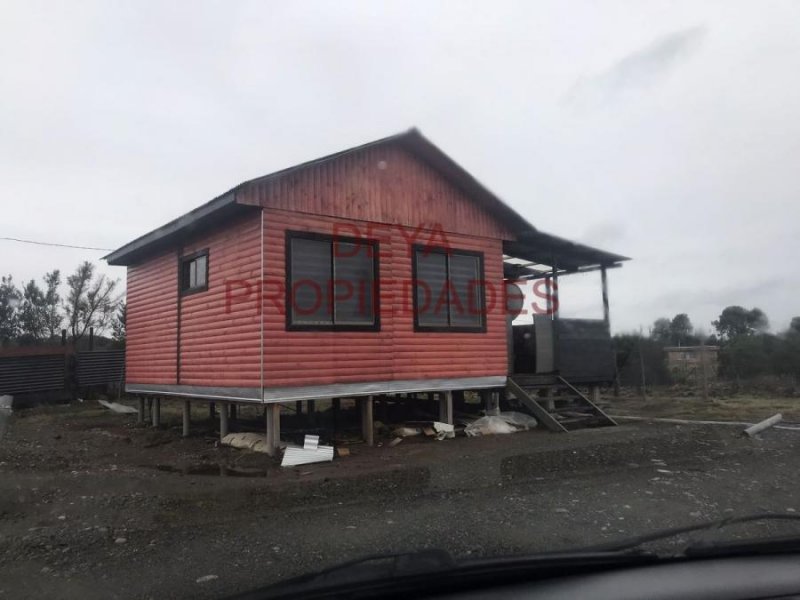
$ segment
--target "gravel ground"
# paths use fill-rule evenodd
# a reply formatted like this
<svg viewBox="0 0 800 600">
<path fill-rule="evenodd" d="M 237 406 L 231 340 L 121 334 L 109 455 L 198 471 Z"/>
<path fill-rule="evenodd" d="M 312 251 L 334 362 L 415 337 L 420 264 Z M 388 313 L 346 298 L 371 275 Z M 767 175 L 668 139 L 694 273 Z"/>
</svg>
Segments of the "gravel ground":
<svg viewBox="0 0 800 600">
<path fill-rule="evenodd" d="M 191 439 L 179 438 L 177 416 L 168 414 L 163 430 L 137 426 L 130 415 L 116 415 L 83 404 L 31 409 L 13 414 L 0 449 L 0 598 L 42 597 L 77 598 L 216 598 L 369 554 L 443 548 L 457 557 L 491 556 L 566 549 L 621 538 L 656 529 L 758 511 L 799 512 L 800 433 L 773 430 L 754 440 L 742 437 L 737 428 L 663 425 L 643 423 L 559 435 L 536 431 L 505 436 L 448 440 L 408 439 L 396 447 L 352 446 L 352 455 L 329 464 L 283 470 L 265 456 L 217 447 L 213 433 L 198 425 Z M 758 526 L 759 533 L 798 530 L 785 523 Z"/>
</svg>

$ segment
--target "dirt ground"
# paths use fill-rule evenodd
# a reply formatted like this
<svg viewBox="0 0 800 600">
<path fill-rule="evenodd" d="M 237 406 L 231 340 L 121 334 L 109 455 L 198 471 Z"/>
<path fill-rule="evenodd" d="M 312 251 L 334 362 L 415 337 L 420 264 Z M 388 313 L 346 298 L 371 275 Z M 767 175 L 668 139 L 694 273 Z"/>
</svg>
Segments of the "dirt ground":
<svg viewBox="0 0 800 600">
<path fill-rule="evenodd" d="M 765 397 L 743 394 L 732 396 L 711 397 L 706 401 L 700 396 L 666 396 L 662 393 L 644 398 L 633 396 L 627 396 L 616 399 L 608 399 L 614 414 L 640 416 L 706 420 L 723 420 L 757 422 L 780 412 L 786 422 L 800 422 L 800 397 Z"/>
<path fill-rule="evenodd" d="M 770 430 L 757 439 L 742 437 L 739 428 L 640 423 L 561 434 L 534 431 L 509 435 L 436 441 L 430 438 L 411 438 L 394 447 L 351 444 L 351 455 L 329 463 L 282 470 L 276 461 L 260 454 L 220 447 L 207 415 L 196 415 L 191 438 L 182 439 L 178 411 L 166 406 L 161 429 L 136 424 L 136 416 L 114 414 L 92 402 L 15 411 L 0 447 L 0 598 L 40 597 L 103 598 L 221 597 L 369 554 L 441 548 L 458 557 L 488 556 L 567 549 L 702 520 L 760 511 L 799 512 L 800 432 Z M 697 407 L 698 398 L 648 403 L 629 398 L 609 403 L 613 413 L 741 419 L 759 419 L 781 410 L 787 418 L 800 414 L 789 401 L 766 401 Z M 258 413 L 240 415 L 245 428 L 248 415 L 260 424 Z"/>
</svg>

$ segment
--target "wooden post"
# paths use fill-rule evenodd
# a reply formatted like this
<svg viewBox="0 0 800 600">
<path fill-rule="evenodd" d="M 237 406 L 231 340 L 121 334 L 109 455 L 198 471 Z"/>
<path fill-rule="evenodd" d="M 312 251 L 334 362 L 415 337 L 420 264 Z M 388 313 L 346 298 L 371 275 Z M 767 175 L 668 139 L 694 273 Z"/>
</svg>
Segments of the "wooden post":
<svg viewBox="0 0 800 600">
<path fill-rule="evenodd" d="M 237 404 L 235 403 L 230 403 L 230 420 L 233 420 L 232 421 L 237 419 Z"/>
<path fill-rule="evenodd" d="M 210 402 L 209 405 L 209 419 L 214 420 L 216 417 L 216 407 L 215 402 Z"/>
<path fill-rule="evenodd" d="M 227 407 L 225 403 L 221 403 L 219 412 L 220 432 L 220 439 L 221 439 L 228 435 L 229 429 L 228 416 L 228 411 Z"/>
<path fill-rule="evenodd" d="M 544 399 L 545 409 L 549 412 L 555 411 L 555 401 L 553 395 L 553 388 L 548 387 L 540 390 L 540 397 Z"/>
<path fill-rule="evenodd" d="M 597 404 L 601 401 L 600 386 L 598 385 L 592 385 L 590 391 L 590 398 L 593 404 Z"/>
<path fill-rule="evenodd" d="M 448 424 L 453 424 L 453 400 L 452 391 L 447 391 L 439 394 L 439 408 L 440 410 L 439 421 Z"/>
<path fill-rule="evenodd" d="M 485 390 L 483 394 L 485 403 L 485 411 L 487 415 L 495 415 L 499 414 L 499 394 L 496 392 L 488 390 Z"/>
<path fill-rule="evenodd" d="M 137 422 L 142 425 L 145 421 L 145 400 L 143 396 L 138 396 L 138 409 Z"/>
<path fill-rule="evenodd" d="M 602 265 L 601 270 L 601 277 L 602 297 L 604 321 L 610 333 L 610 316 L 608 295 L 607 282 L 607 274 L 606 267 Z"/>
<path fill-rule="evenodd" d="M 191 408 L 189 400 L 184 400 L 183 404 L 182 427 L 182 437 L 189 437 L 190 429 L 190 414 Z"/>
<path fill-rule="evenodd" d="M 639 344 L 640 372 L 641 374 L 641 388 L 642 396 L 643 400 L 647 401 L 646 388 L 645 368 L 642 350 L 642 342 L 640 337 Z"/>
<path fill-rule="evenodd" d="M 552 311 L 552 331 L 553 353 L 553 367 L 555 372 L 560 372 L 560 366 L 559 335 L 558 325 L 560 306 L 560 302 L 558 290 L 558 268 L 557 261 L 553 259 L 552 272 L 552 290 L 548 291 L 548 295 L 552 295 L 553 301 L 551 309 Z"/>
<path fill-rule="evenodd" d="M 295 404 L 295 411 L 297 415 L 301 415 L 303 412 L 303 402 L 301 401 L 296 401 Z"/>
<path fill-rule="evenodd" d="M 316 426 L 317 417 L 316 412 L 316 404 L 315 400 L 307 400 L 306 405 L 306 411 L 308 415 L 308 422 L 312 427 Z"/>
<path fill-rule="evenodd" d="M 700 351 L 700 355 L 702 366 L 701 374 L 702 380 L 703 399 L 707 401 L 709 396 L 708 393 L 708 384 L 707 361 L 707 356 L 705 342 L 701 341 Z"/>
<path fill-rule="evenodd" d="M 151 408 L 152 427 L 156 427 L 156 428 L 160 426 L 160 398 L 156 396 L 153 400 Z"/>
<path fill-rule="evenodd" d="M 365 442 L 368 446 L 374 446 L 374 429 L 373 406 L 373 396 L 366 396 L 360 400 L 361 408 L 361 417 L 362 435 Z"/>
<path fill-rule="evenodd" d="M 279 450 L 280 442 L 280 411 L 281 405 L 277 403 L 273 403 L 266 406 L 266 433 L 267 451 L 270 456 L 276 456 Z"/>
<path fill-rule="evenodd" d="M 335 441 L 337 435 L 339 422 L 340 412 L 340 407 L 341 405 L 340 398 L 333 398 L 331 401 L 333 421 L 333 437 Z"/>
</svg>

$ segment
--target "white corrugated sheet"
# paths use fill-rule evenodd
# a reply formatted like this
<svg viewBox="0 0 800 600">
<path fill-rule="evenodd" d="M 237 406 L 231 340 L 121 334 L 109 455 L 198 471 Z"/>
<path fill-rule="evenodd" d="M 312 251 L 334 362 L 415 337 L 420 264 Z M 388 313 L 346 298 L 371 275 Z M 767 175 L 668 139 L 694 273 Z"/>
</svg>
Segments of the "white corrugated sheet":
<svg viewBox="0 0 800 600">
<path fill-rule="evenodd" d="M 333 446 L 323 446 L 319 445 L 319 436 L 307 435 L 306 434 L 303 447 L 289 446 L 285 449 L 281 466 L 283 467 L 322 462 L 332 461 L 334 452 Z"/>
</svg>

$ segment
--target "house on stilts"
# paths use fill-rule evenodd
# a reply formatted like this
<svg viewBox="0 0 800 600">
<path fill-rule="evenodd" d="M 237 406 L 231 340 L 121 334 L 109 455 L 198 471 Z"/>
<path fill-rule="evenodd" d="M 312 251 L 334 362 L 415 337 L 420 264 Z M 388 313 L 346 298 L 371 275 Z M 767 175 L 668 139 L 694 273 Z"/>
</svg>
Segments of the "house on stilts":
<svg viewBox="0 0 800 600">
<path fill-rule="evenodd" d="M 626 257 L 579 244 L 539 231 L 414 129 L 242 183 L 226 193 L 107 255 L 108 264 L 127 266 L 127 313 L 126 392 L 154 400 L 156 420 L 162 399 L 183 400 L 186 431 L 191 403 L 212 402 L 219 408 L 221 433 L 226 432 L 228 407 L 250 402 L 265 405 L 268 446 L 274 451 L 280 443 L 280 405 L 305 400 L 353 398 L 361 403 L 365 437 L 372 438 L 372 399 L 432 395 L 439 400 L 441 420 L 453 423 L 453 395 L 477 390 L 492 404 L 501 395 L 533 412 L 544 426 L 559 432 L 578 424 L 613 423 L 592 401 L 599 387 L 614 380 L 614 360 L 608 322 L 607 270 L 620 266 Z M 562 319 L 558 315 L 557 279 L 592 270 L 601 271 L 604 320 Z M 521 306 L 534 315 L 532 324 L 511 325 Z M 524 299 L 519 287 L 535 285 L 538 305 Z"/>
</svg>

